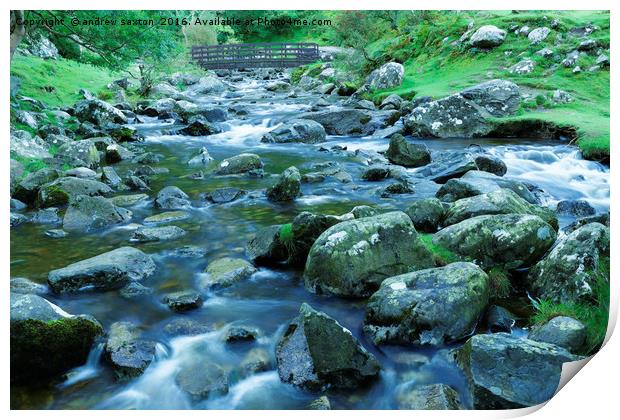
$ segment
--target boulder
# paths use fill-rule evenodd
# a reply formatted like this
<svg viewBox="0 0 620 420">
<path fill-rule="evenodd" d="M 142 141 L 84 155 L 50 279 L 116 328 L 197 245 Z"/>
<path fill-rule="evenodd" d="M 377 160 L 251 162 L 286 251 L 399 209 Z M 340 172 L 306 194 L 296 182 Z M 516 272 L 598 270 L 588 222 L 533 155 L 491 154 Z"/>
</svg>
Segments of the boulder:
<svg viewBox="0 0 620 420">
<path fill-rule="evenodd" d="M 156 346 L 156 342 L 142 338 L 142 331 L 135 324 L 128 322 L 115 322 L 110 327 L 104 349 L 105 358 L 112 367 L 117 378 L 121 380 L 133 378 L 141 375 L 155 358 Z"/>
<path fill-rule="evenodd" d="M 494 79 L 465 89 L 459 93 L 462 97 L 473 102 L 483 108 L 489 113 L 494 116 L 499 117 L 510 115 L 517 111 L 521 100 L 519 87 L 511 81 L 499 79 Z"/>
<path fill-rule="evenodd" d="M 157 197 L 154 202 L 154 207 L 162 209 L 176 209 L 183 208 L 191 206 L 188 195 L 179 188 L 175 186 L 167 186 L 158 192 Z"/>
<path fill-rule="evenodd" d="M 188 165 L 191 166 L 199 166 L 201 167 L 208 166 L 211 161 L 213 161 L 213 159 L 210 155 L 206 147 L 202 147 L 199 152 L 188 161 Z"/>
<path fill-rule="evenodd" d="M 390 139 L 389 146 L 385 154 L 389 161 L 394 164 L 407 167 L 418 167 L 426 165 L 431 162 L 431 155 L 429 149 L 423 144 L 408 143 L 402 135 L 398 134 L 393 134 Z"/>
<path fill-rule="evenodd" d="M 48 283 L 52 290 L 56 293 L 77 291 L 84 288 L 99 290 L 107 290 L 119 288 L 131 281 L 141 281 L 155 272 L 156 267 L 151 257 L 139 250 L 131 247 L 123 247 L 71 264 L 66 267 L 50 271 L 48 275 Z"/>
<path fill-rule="evenodd" d="M 258 155 L 250 153 L 243 153 L 226 159 L 225 159 L 219 164 L 216 170 L 216 174 L 221 175 L 225 175 L 238 174 L 260 169 L 263 167 L 263 163 Z"/>
<path fill-rule="evenodd" d="M 288 248 L 289 256 L 288 263 L 303 267 L 305 264 L 310 249 L 318 237 L 326 230 L 330 227 L 347 219 L 347 216 L 339 216 L 315 214 L 308 212 L 302 212 L 295 217 L 291 224 L 291 240 L 292 246 Z"/>
<path fill-rule="evenodd" d="M 520 61 L 511 67 L 510 68 L 510 73 L 518 74 L 520 75 L 532 73 L 535 67 L 535 63 L 533 60 L 529 59 L 525 59 Z"/>
<path fill-rule="evenodd" d="M 29 158 L 40 159 L 52 158 L 50 153 L 48 144 L 38 136 L 34 136 L 28 132 L 23 130 L 13 130 L 10 134 L 10 149 L 11 155 L 15 155 Z"/>
<path fill-rule="evenodd" d="M 558 215 L 567 215 L 577 217 L 583 217 L 595 215 L 596 211 L 587 201 L 583 200 L 563 200 L 557 203 L 556 211 Z"/>
<path fill-rule="evenodd" d="M 10 293 L 31 294 L 42 294 L 47 293 L 48 289 L 46 285 L 43 285 L 32 281 L 26 278 L 20 277 L 14 277 L 10 279 Z"/>
<path fill-rule="evenodd" d="M 115 206 L 111 201 L 99 196 L 92 197 L 84 195 L 78 195 L 72 199 L 65 213 L 63 220 L 63 228 L 67 231 L 77 231 L 88 232 L 94 230 L 107 228 L 115 225 L 124 223 L 130 220 L 132 216 L 132 212 L 123 208 Z"/>
<path fill-rule="evenodd" d="M 184 290 L 177 292 L 169 293 L 163 296 L 162 301 L 165 304 L 174 312 L 184 312 L 201 307 L 204 301 L 200 293 L 194 290 Z"/>
<path fill-rule="evenodd" d="M 146 194 L 132 194 L 130 195 L 121 195 L 109 198 L 108 199 L 111 203 L 117 206 L 121 207 L 125 207 L 132 206 L 140 202 L 147 200 L 150 197 Z"/>
<path fill-rule="evenodd" d="M 464 262 L 456 262 L 443 267 L 422 270 L 391 277 L 383 281 L 378 291 L 371 296 L 367 304 L 364 331 L 377 344 L 386 342 L 397 343 L 441 345 L 459 340 L 471 334 L 474 330 L 480 317 L 488 302 L 489 296 L 489 282 L 486 273 L 472 263 Z"/>
<path fill-rule="evenodd" d="M 443 384 L 433 384 L 406 388 L 397 394 L 398 409 L 407 410 L 458 410 L 463 409 L 457 392 L 450 386 Z"/>
<path fill-rule="evenodd" d="M 457 200 L 450 206 L 445 215 L 443 222 L 443 226 L 449 226 L 473 217 L 482 215 L 505 214 L 529 214 L 538 216 L 554 228 L 558 230 L 558 221 L 553 211 L 545 207 L 537 206 L 529 203 L 512 191 L 512 190 L 501 188 L 491 192 Z"/>
<path fill-rule="evenodd" d="M 455 355 L 457 362 L 463 370 L 468 382 L 475 409 L 509 409 L 529 407 L 546 402 L 555 394 L 560 380 L 563 363 L 576 360 L 577 358 L 564 349 L 551 344 L 542 343 L 509 335 L 504 333 L 476 335 L 469 339 L 462 348 L 457 351 Z"/>
<path fill-rule="evenodd" d="M 291 166 L 284 171 L 279 177 L 277 182 L 266 190 L 266 196 L 270 201 L 279 202 L 290 202 L 301 195 L 301 176 L 299 171 L 295 166 Z"/>
<path fill-rule="evenodd" d="M 300 118 L 306 120 L 312 120 L 324 127 L 326 133 L 330 135 L 361 135 L 366 134 L 370 131 L 369 124 L 373 118 L 369 111 L 353 109 L 339 109 L 337 110 L 328 110 L 302 114 Z"/>
<path fill-rule="evenodd" d="M 35 202 L 39 188 L 45 184 L 53 181 L 61 176 L 61 172 L 55 169 L 49 168 L 44 168 L 35 172 L 31 172 L 15 184 L 12 196 L 13 197 L 27 204 L 31 205 Z"/>
<path fill-rule="evenodd" d="M 91 169 L 90 169 L 86 167 L 78 167 L 66 171 L 65 174 L 67 176 L 71 176 L 79 178 L 87 178 L 91 179 L 97 177 L 97 173 Z"/>
<path fill-rule="evenodd" d="M 40 224 L 59 224 L 61 221 L 60 217 L 58 214 L 58 209 L 54 207 L 43 209 L 36 212 L 30 219 L 31 223 Z"/>
<path fill-rule="evenodd" d="M 569 302 L 581 300 L 587 301 L 593 297 L 596 282 L 601 281 L 601 277 L 608 277 L 602 281 L 610 281 L 604 262 L 609 257 L 610 243 L 610 232 L 609 228 L 599 223 L 589 223 L 562 237 L 548 254 L 530 270 L 528 277 L 529 289 L 538 297 L 558 302 Z"/>
<path fill-rule="evenodd" d="M 475 161 L 471 154 L 462 152 L 446 152 L 443 153 L 431 163 L 419 169 L 416 173 L 417 176 L 428 178 L 437 183 L 444 183 L 453 178 L 460 178 L 468 172 L 477 169 Z"/>
<path fill-rule="evenodd" d="M 40 384 L 70 369 L 84 364 L 97 337 L 103 334 L 103 328 L 93 317 L 71 315 L 47 300 L 34 294 L 24 294 L 10 293 L 10 383 L 27 383 Z"/>
<path fill-rule="evenodd" d="M 105 154 L 105 160 L 108 164 L 112 164 L 117 163 L 124 160 L 131 160 L 134 156 L 133 152 L 130 151 L 124 147 L 118 144 L 111 144 L 106 147 Z"/>
<path fill-rule="evenodd" d="M 189 117 L 187 126 L 179 131 L 180 134 L 188 136 L 206 136 L 218 133 L 222 130 L 206 118 L 200 115 Z"/>
<path fill-rule="evenodd" d="M 228 203 L 236 200 L 244 196 L 247 192 L 247 191 L 232 187 L 222 187 L 224 188 L 219 188 L 207 193 L 206 198 L 213 203 L 218 204 Z"/>
<path fill-rule="evenodd" d="M 544 324 L 533 327 L 527 337 L 532 340 L 556 345 L 566 349 L 570 352 L 575 354 L 579 354 L 584 350 L 584 346 L 587 334 L 586 327 L 583 323 L 573 318 L 565 316 L 556 316 Z"/>
<path fill-rule="evenodd" d="M 121 187 L 123 183 L 122 180 L 113 167 L 109 166 L 102 167 L 101 181 L 113 188 Z"/>
<path fill-rule="evenodd" d="M 41 186 L 38 192 L 37 199 L 37 205 L 40 207 L 52 207 L 65 205 L 80 195 L 93 196 L 99 196 L 108 194 L 112 192 L 111 188 L 107 185 L 101 182 L 93 180 L 70 177 L 62 177 Z"/>
<path fill-rule="evenodd" d="M 180 238 L 188 232 L 177 226 L 163 226 L 161 227 L 140 227 L 134 231 L 130 239 L 133 242 L 155 242 L 175 240 Z"/>
<path fill-rule="evenodd" d="M 374 70 L 367 78 L 366 82 L 372 90 L 385 89 L 397 87 L 402 84 L 404 76 L 404 68 L 402 64 L 394 62 L 389 62 Z"/>
<path fill-rule="evenodd" d="M 93 169 L 99 167 L 100 156 L 95 143 L 89 139 L 81 140 L 75 141 L 61 145 L 56 153 L 55 157 L 72 166 L 84 166 Z"/>
<path fill-rule="evenodd" d="M 498 176 L 504 176 L 507 171 L 507 167 L 505 163 L 500 159 L 496 157 L 489 155 L 477 155 L 474 159 L 477 169 L 480 171 L 491 173 Z"/>
<path fill-rule="evenodd" d="M 230 344 L 244 342 L 249 342 L 254 341 L 260 336 L 261 332 L 256 328 L 251 326 L 243 325 L 230 325 L 226 330 L 222 338 L 226 343 Z"/>
<path fill-rule="evenodd" d="M 78 118 L 81 121 L 89 122 L 99 126 L 104 126 L 110 123 L 125 124 L 128 122 L 127 117 L 118 109 L 106 102 L 95 98 L 83 100 L 77 103 L 74 108 L 74 116 Z"/>
<path fill-rule="evenodd" d="M 168 223 L 187 219 L 191 217 L 189 213 L 182 211 L 169 211 L 146 217 L 143 221 L 146 224 L 155 224 Z"/>
<path fill-rule="evenodd" d="M 212 261 L 205 270 L 205 276 L 200 283 L 202 288 L 222 288 L 231 286 L 241 281 L 248 280 L 257 270 L 251 263 L 239 258 L 230 258 L 226 257 Z"/>
<path fill-rule="evenodd" d="M 304 389 L 316 391 L 328 388 L 347 389 L 354 389 L 377 378 L 380 370 L 380 365 L 374 356 L 365 349 L 361 345 L 349 330 L 340 325 L 337 321 L 322 312 L 318 312 L 305 303 L 300 308 L 299 315 L 291 322 L 283 336 L 277 344 L 276 351 L 277 370 L 282 381 Z"/>
<path fill-rule="evenodd" d="M 408 216 L 401 212 L 390 212 L 381 215 L 346 221 L 334 225 L 321 234 L 310 249 L 304 272 L 305 288 L 315 293 L 329 294 L 350 297 L 363 297 L 368 296 L 378 289 L 381 282 L 388 277 L 433 266 L 432 255 L 421 242 Z"/>
<path fill-rule="evenodd" d="M 206 76 L 199 79 L 197 83 L 192 84 L 188 90 L 191 94 L 196 95 L 212 94 L 217 93 L 221 93 L 228 90 L 228 86 L 218 78 L 214 76 Z"/>
<path fill-rule="evenodd" d="M 513 191 L 520 197 L 531 204 L 538 203 L 538 199 L 532 193 L 525 184 L 519 181 L 504 177 L 500 177 L 483 171 L 474 170 L 470 170 L 459 179 L 450 179 L 436 192 L 436 196 L 443 201 L 448 202 L 452 202 L 460 199 L 488 193 L 504 188 Z"/>
<path fill-rule="evenodd" d="M 557 235 L 554 228 L 537 216 L 526 214 L 502 214 L 477 216 L 447 227 L 434 234 L 433 243 L 443 247 L 463 257 L 470 258 L 476 261 L 484 268 L 502 265 L 509 269 L 530 266 L 538 261 L 554 243 Z"/>
<path fill-rule="evenodd" d="M 516 321 L 515 316 L 506 309 L 500 306 L 496 305 L 490 305 L 487 309 L 485 316 L 485 324 L 488 330 L 493 333 L 502 332 L 511 333 Z"/>
<path fill-rule="evenodd" d="M 390 176 L 390 171 L 388 167 L 383 165 L 374 165 L 365 169 L 362 174 L 361 177 L 362 180 L 374 182 L 378 181 L 382 181 Z"/>
<path fill-rule="evenodd" d="M 272 225 L 259 230 L 251 240 L 247 242 L 246 251 L 248 256 L 252 262 L 261 265 L 272 265 L 283 261 L 288 258 L 288 251 L 286 247 L 280 239 L 280 232 L 283 225 Z"/>
<path fill-rule="evenodd" d="M 385 98 L 381 103 L 379 107 L 381 108 L 379 109 L 392 109 L 397 110 L 401 107 L 403 100 L 399 95 L 395 94 L 391 94 Z"/>
<path fill-rule="evenodd" d="M 506 31 L 498 28 L 493 25 L 486 25 L 481 27 L 472 34 L 469 40 L 471 46 L 479 48 L 492 48 L 500 45 L 503 43 L 506 36 Z"/>
<path fill-rule="evenodd" d="M 529 32 L 528 37 L 529 40 L 531 44 L 538 44 L 547 38 L 551 31 L 549 28 L 545 27 L 538 27 L 540 28 L 536 28 Z"/>
<path fill-rule="evenodd" d="M 326 133 L 322 125 L 315 121 L 304 119 L 296 119 L 279 126 L 262 137 L 261 142 L 266 143 L 285 143 L 298 142 L 312 144 L 319 143 L 325 141 Z"/>
<path fill-rule="evenodd" d="M 308 404 L 306 408 L 309 410 L 331 410 L 331 404 L 329 398 L 326 396 L 322 396 L 312 401 Z"/>
<path fill-rule="evenodd" d="M 413 202 L 405 211 L 410 218 L 416 230 L 429 233 L 436 232 L 442 224 L 445 213 L 444 205 L 436 198 L 428 198 Z"/>
</svg>

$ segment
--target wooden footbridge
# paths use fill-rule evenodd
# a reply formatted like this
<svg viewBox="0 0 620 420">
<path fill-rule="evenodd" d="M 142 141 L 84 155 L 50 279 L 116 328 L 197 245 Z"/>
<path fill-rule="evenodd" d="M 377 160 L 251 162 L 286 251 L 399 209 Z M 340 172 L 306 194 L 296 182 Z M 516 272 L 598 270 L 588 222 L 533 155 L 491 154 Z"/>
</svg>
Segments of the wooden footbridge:
<svg viewBox="0 0 620 420">
<path fill-rule="evenodd" d="M 280 68 L 295 67 L 311 63 L 319 60 L 319 48 L 317 43 L 255 43 L 253 44 L 234 44 L 199 46 L 192 47 L 191 53 L 192 59 L 204 68 L 210 69 L 269 68 Z"/>
</svg>

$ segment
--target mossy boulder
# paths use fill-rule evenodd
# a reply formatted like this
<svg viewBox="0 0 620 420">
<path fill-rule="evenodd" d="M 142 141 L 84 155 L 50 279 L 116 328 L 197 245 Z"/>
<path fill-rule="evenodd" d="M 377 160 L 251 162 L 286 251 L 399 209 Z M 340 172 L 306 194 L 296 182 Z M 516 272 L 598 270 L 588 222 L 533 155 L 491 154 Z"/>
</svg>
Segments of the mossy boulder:
<svg viewBox="0 0 620 420">
<path fill-rule="evenodd" d="M 159 191 L 155 200 L 154 205 L 155 208 L 166 209 L 176 209 L 188 207 L 192 204 L 189 200 L 189 196 L 179 188 L 175 186 L 167 186 Z"/>
<path fill-rule="evenodd" d="M 259 265 L 274 265 L 284 261 L 288 258 L 288 250 L 280 238 L 280 232 L 282 225 L 273 225 L 260 229 L 248 242 L 246 248 L 246 253 L 252 262 Z"/>
<path fill-rule="evenodd" d="M 326 230 L 332 226 L 348 219 L 353 218 L 352 214 L 340 216 L 315 214 L 308 212 L 302 212 L 295 217 L 290 226 L 290 234 L 288 250 L 289 256 L 288 263 L 304 267 L 310 249 L 318 237 Z"/>
<path fill-rule="evenodd" d="M 66 205 L 74 198 L 80 195 L 93 196 L 98 196 L 110 194 L 112 190 L 109 186 L 101 182 L 93 180 L 70 177 L 63 177 L 42 185 L 38 191 L 37 204 L 40 207 L 56 207 Z"/>
<path fill-rule="evenodd" d="M 91 348 L 97 337 L 103 334 L 103 330 L 100 324 L 91 317 L 70 315 L 44 298 L 30 294 L 19 294 L 11 293 L 10 300 L 10 349 L 11 383 L 37 383 L 54 377 L 70 369 L 81 365 L 85 363 Z"/>
<path fill-rule="evenodd" d="M 475 170 L 469 170 L 462 178 L 456 179 L 450 179 L 436 192 L 436 197 L 445 202 L 453 202 L 460 199 L 488 193 L 504 188 L 511 190 L 524 200 L 531 204 L 537 204 L 538 200 L 525 184 L 520 181 L 498 176 L 487 172 Z"/>
<path fill-rule="evenodd" d="M 450 386 L 443 384 L 431 384 L 433 385 L 413 386 L 409 386 L 401 390 L 397 395 L 398 408 L 404 410 L 456 410 L 463 409 L 458 393 Z"/>
<path fill-rule="evenodd" d="M 99 290 L 107 290 L 119 288 L 133 281 L 139 282 L 154 273 L 156 267 L 151 257 L 139 250 L 131 247 L 123 247 L 71 264 L 66 267 L 50 271 L 48 275 L 48 284 L 55 293 L 77 291 L 84 288 Z"/>
<path fill-rule="evenodd" d="M 437 231 L 441 225 L 445 214 L 445 210 L 441 201 L 436 198 L 428 198 L 413 202 L 405 211 L 410 218 L 416 230 L 429 233 L 433 233 Z"/>
<path fill-rule="evenodd" d="M 536 341 L 553 344 L 566 349 L 572 353 L 579 354 L 583 351 L 587 333 L 585 325 L 579 321 L 573 318 L 565 316 L 556 316 L 544 324 L 533 326 L 528 336 L 529 339 Z"/>
<path fill-rule="evenodd" d="M 545 207 L 537 206 L 529 203 L 520 197 L 511 190 L 502 188 L 491 192 L 458 200 L 449 207 L 443 220 L 444 226 L 452 225 L 473 217 L 482 215 L 505 214 L 530 214 L 538 216 L 557 230 L 558 228 L 558 222 L 555 212 Z"/>
<path fill-rule="evenodd" d="M 608 262 L 610 246 L 610 231 L 608 227 L 598 223 L 589 223 L 561 238 L 546 256 L 531 269 L 527 279 L 530 291 L 540 298 L 549 299 L 555 302 L 568 302 L 582 300 L 586 301 L 594 297 L 593 292 L 595 283 L 603 277 L 603 281 L 608 281 L 609 272 L 605 272 L 604 261 Z"/>
<path fill-rule="evenodd" d="M 367 307 L 364 330 L 376 344 L 384 342 L 440 345 L 464 338 L 473 331 L 488 302 L 489 296 L 489 284 L 487 274 L 474 264 L 465 262 L 456 262 L 443 267 L 416 271 L 388 278 L 382 282 L 379 290 L 370 297 Z"/>
<path fill-rule="evenodd" d="M 530 266 L 538 261 L 554 243 L 557 235 L 553 227 L 535 215 L 507 214 L 505 215 L 484 215 L 471 218 L 445 228 L 434 234 L 433 243 L 443 247 L 459 255 L 476 261 L 480 265 L 485 268 L 502 265 L 509 269 Z"/>
<path fill-rule="evenodd" d="M 315 121 L 303 119 L 296 119 L 281 125 L 263 136 L 260 142 L 267 143 L 285 143 L 298 142 L 312 144 L 319 143 L 325 141 L 326 133 L 322 125 Z"/>
<path fill-rule="evenodd" d="M 35 203 L 39 189 L 41 186 L 51 182 L 62 176 L 61 172 L 52 168 L 43 168 L 35 172 L 29 174 L 19 181 L 15 187 L 12 197 L 21 201 L 32 206 Z"/>
<path fill-rule="evenodd" d="M 82 166 L 94 169 L 98 167 L 100 162 L 100 156 L 94 141 L 90 139 L 82 140 L 69 142 L 64 144 L 59 147 L 55 157 L 65 163 L 75 167 Z"/>
<path fill-rule="evenodd" d="M 301 195 L 301 176 L 299 171 L 295 166 L 291 166 L 284 171 L 279 177 L 277 182 L 267 189 L 266 193 L 268 200 L 276 202 L 290 202 Z"/>
<path fill-rule="evenodd" d="M 551 399 L 558 387 L 563 363 L 578 359 L 564 349 L 554 345 L 517 337 L 503 333 L 477 335 L 469 339 L 455 354 L 456 361 L 463 370 L 468 382 L 475 409 L 510 409 L 528 407 L 543 403 Z"/>
<path fill-rule="evenodd" d="M 299 315 L 291 322 L 283 336 L 276 345 L 276 359 L 278 372 L 282 381 L 304 389 L 315 391 L 328 388 L 347 389 L 355 389 L 377 378 L 380 370 L 380 365 L 374 356 L 366 350 L 352 334 L 335 320 L 324 313 L 315 310 L 305 303 L 300 306 Z"/>
<path fill-rule="evenodd" d="M 317 293 L 351 297 L 359 297 L 368 296 L 377 290 L 385 278 L 404 273 L 433 266 L 432 255 L 420 241 L 409 217 L 404 212 L 391 212 L 380 215 L 342 222 L 331 227 L 321 234 L 310 249 L 304 272 L 305 285 L 308 290 Z"/>
</svg>

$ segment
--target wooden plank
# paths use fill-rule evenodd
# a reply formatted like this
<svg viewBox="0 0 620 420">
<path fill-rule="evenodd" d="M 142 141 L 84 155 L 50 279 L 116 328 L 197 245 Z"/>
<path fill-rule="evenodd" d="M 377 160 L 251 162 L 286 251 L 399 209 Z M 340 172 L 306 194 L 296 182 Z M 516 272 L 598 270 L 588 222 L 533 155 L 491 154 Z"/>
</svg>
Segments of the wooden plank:
<svg viewBox="0 0 620 420">
<path fill-rule="evenodd" d="M 191 58 L 204 68 L 211 69 L 254 68 L 279 67 L 295 67 L 313 62 L 319 59 L 319 51 L 318 44 L 312 43 L 258 43 L 254 44 L 234 44 L 195 46 L 191 48 Z"/>
</svg>

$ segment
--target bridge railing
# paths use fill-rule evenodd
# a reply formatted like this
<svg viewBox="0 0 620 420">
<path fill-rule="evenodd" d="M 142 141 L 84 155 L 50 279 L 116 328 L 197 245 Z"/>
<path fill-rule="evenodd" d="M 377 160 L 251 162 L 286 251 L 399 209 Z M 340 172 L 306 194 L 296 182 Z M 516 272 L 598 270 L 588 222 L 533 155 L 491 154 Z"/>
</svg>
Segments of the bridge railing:
<svg viewBox="0 0 620 420">
<path fill-rule="evenodd" d="M 312 43 L 254 43 L 252 44 L 234 44 L 199 46 L 193 46 L 191 50 L 192 59 L 204 68 L 209 69 L 267 68 L 274 68 L 295 67 L 317 61 L 320 58 L 318 44 Z"/>
</svg>

